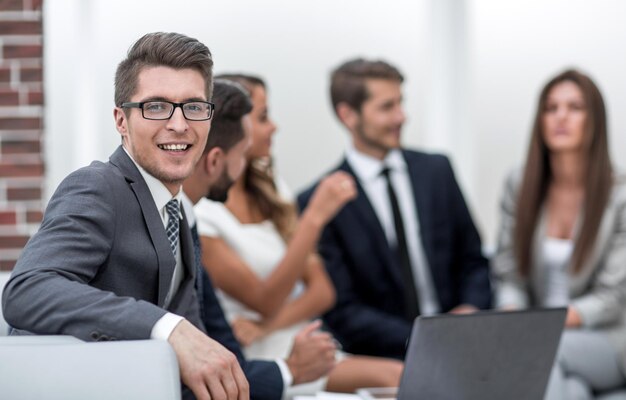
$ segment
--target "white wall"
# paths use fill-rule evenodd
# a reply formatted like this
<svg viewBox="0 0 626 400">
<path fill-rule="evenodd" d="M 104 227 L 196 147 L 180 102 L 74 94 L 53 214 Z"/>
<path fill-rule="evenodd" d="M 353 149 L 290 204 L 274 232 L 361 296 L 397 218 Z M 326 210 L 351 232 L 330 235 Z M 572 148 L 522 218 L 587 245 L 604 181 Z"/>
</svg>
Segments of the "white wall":
<svg viewBox="0 0 626 400">
<path fill-rule="evenodd" d="M 626 107 L 626 82 L 620 72 L 626 70 L 626 55 L 621 46 L 626 40 L 626 2 L 618 0 L 398 0 L 383 2 L 376 0 L 318 0 L 314 2 L 267 0 L 191 1 L 139 0 L 66 0 L 44 2 L 47 184 L 49 197 L 64 175 L 94 159 L 105 160 L 120 142 L 112 120 L 114 70 L 131 44 L 144 33 L 152 31 L 177 31 L 199 39 L 208 45 L 214 54 L 216 72 L 247 72 L 262 75 L 269 83 L 271 113 L 279 126 L 274 149 L 280 173 L 296 191 L 339 161 L 346 136 L 332 114 L 328 98 L 328 80 L 331 69 L 349 57 L 360 56 L 384 58 L 398 66 L 407 78 L 404 86 L 408 119 L 404 132 L 404 144 L 450 154 L 472 211 L 488 245 L 494 244 L 497 221 L 497 205 L 504 173 L 522 160 L 538 91 L 547 78 L 571 64 L 588 71 L 600 86 L 608 104 L 615 161 L 625 143 L 626 117 L 618 112 Z"/>
<path fill-rule="evenodd" d="M 335 120 L 328 102 L 328 73 L 342 61 L 355 56 L 383 57 L 393 61 L 409 76 L 406 85 L 406 106 L 413 118 L 407 125 L 406 143 L 419 144 L 420 121 L 417 112 L 422 106 L 427 64 L 423 61 L 427 5 L 427 1 L 397 1 L 387 6 L 376 0 L 316 1 L 312 2 L 236 0 L 224 2 L 146 0 L 136 1 L 114 0 L 67 0 L 62 2 L 46 2 L 45 12 L 47 124 L 49 188 L 53 190 L 67 173 L 93 159 L 106 159 L 120 141 L 112 120 L 114 70 L 131 44 L 143 34 L 152 31 L 177 31 L 197 38 L 209 46 L 214 56 L 216 72 L 245 72 L 259 74 L 269 83 L 271 113 L 279 127 L 275 142 L 275 152 L 279 171 L 294 189 L 302 188 L 338 161 L 347 136 Z"/>
<path fill-rule="evenodd" d="M 622 149 L 626 147 L 626 116 L 622 110 L 626 110 L 626 52 L 622 49 L 626 39 L 626 2 L 618 0 L 508 0 L 472 0 L 467 10 L 471 35 L 470 46 L 472 77 L 470 93 L 470 108 L 475 154 L 473 185 L 473 201 L 476 206 L 476 216 L 480 221 L 489 243 L 494 243 L 498 221 L 499 200 L 505 175 L 512 167 L 523 164 L 539 92 L 548 79 L 567 68 L 574 66 L 590 74 L 601 90 L 608 109 L 610 139 L 614 164 L 624 165 Z"/>
</svg>

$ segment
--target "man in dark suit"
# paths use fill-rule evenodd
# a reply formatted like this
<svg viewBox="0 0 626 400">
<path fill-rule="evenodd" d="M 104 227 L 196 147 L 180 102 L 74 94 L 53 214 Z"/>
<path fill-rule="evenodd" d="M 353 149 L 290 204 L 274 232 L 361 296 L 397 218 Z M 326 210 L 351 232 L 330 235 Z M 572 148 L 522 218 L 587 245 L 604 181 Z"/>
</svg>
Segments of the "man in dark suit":
<svg viewBox="0 0 626 400">
<path fill-rule="evenodd" d="M 66 334 L 88 341 L 143 339 L 160 339 L 169 341 L 177 357 L 182 380 L 199 399 L 245 399 L 249 397 L 248 384 L 235 356 L 203 332 L 195 289 L 195 268 L 192 238 L 184 212 L 180 208 L 181 186 L 201 156 L 207 139 L 213 107 L 210 102 L 213 82 L 211 53 L 205 45 L 194 39 L 175 33 L 152 33 L 144 36 L 133 45 L 116 71 L 114 119 L 123 142 L 106 163 L 96 162 L 69 175 L 60 185 L 50 201 L 40 228 L 26 246 L 3 293 L 4 316 L 17 333 L 26 331 L 36 334 Z"/>
<path fill-rule="evenodd" d="M 214 201 L 225 201 L 229 189 L 245 168 L 247 151 L 250 144 L 250 123 L 248 115 L 252 109 L 252 104 L 244 88 L 238 84 L 227 80 L 215 79 L 213 99 L 216 109 L 209 137 L 203 154 L 192 173 L 183 184 L 183 203 L 196 242 L 197 258 L 198 291 L 202 318 L 208 335 L 223 345 L 236 355 L 248 380 L 252 399 L 272 399 L 279 400 L 283 397 L 284 391 L 290 384 L 297 384 L 315 380 L 328 372 L 334 364 L 334 357 L 329 357 L 324 347 L 335 346 L 329 333 L 313 332 L 317 327 L 317 323 L 308 326 L 296 337 L 291 353 L 286 360 L 278 359 L 274 361 L 246 360 L 239 343 L 225 317 L 211 280 L 201 263 L 200 248 L 192 207 L 205 196 Z"/>
<path fill-rule="evenodd" d="M 403 358 L 413 319 L 417 316 L 444 312 L 463 313 L 489 307 L 490 291 L 487 260 L 482 256 L 480 239 L 453 173 L 447 157 L 402 149 L 400 143 L 402 126 L 405 120 L 401 89 L 403 78 L 397 69 L 385 62 L 356 59 L 343 64 L 333 72 L 331 82 L 331 98 L 336 115 L 349 132 L 352 139 L 345 158 L 337 168 L 353 175 L 358 183 L 358 198 L 345 206 L 326 227 L 318 246 L 337 292 L 336 307 L 325 315 L 326 322 L 347 351 L 353 353 Z M 305 208 L 315 187 L 299 195 L 300 209 Z"/>
</svg>

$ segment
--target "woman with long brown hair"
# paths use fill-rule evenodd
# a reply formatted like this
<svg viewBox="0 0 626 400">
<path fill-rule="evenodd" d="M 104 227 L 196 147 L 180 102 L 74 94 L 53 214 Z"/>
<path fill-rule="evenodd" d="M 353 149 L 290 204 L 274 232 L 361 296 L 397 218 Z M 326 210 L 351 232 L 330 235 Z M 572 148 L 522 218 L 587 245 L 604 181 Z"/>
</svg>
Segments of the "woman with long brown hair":
<svg viewBox="0 0 626 400">
<path fill-rule="evenodd" d="M 298 333 L 309 320 L 322 314 L 334 305 L 335 292 L 321 259 L 315 252 L 317 241 L 323 227 L 345 203 L 356 196 L 355 183 L 349 175 L 335 172 L 324 179 L 315 193 L 311 202 L 298 219 L 296 209 L 279 180 L 274 176 L 270 154 L 272 139 L 276 127 L 269 116 L 265 83 L 260 78 L 244 75 L 221 75 L 242 84 L 249 92 L 254 106 L 250 115 L 251 141 L 247 157 L 248 164 L 245 171 L 233 185 L 224 204 L 206 201 L 199 203 L 196 210 L 203 251 L 202 262 L 220 291 L 220 302 L 247 357 L 273 359 L 285 357 Z M 340 355 L 338 362 L 326 377 L 305 388 L 293 388 L 287 395 L 310 393 L 323 390 L 351 392 L 360 387 L 383 386 L 398 386 L 403 364 L 399 361 L 367 357 Z"/>
<path fill-rule="evenodd" d="M 550 80 L 541 91 L 524 170 L 512 172 L 507 180 L 501 206 L 501 224 L 497 253 L 492 262 L 496 292 L 496 307 L 514 309 L 534 307 L 567 307 L 566 327 L 546 396 L 550 399 L 576 399 L 593 398 L 593 392 L 610 389 L 624 384 L 626 367 L 626 177 L 614 171 L 610 160 L 605 106 L 600 91 L 588 76 L 576 70 L 566 70 Z"/>
</svg>

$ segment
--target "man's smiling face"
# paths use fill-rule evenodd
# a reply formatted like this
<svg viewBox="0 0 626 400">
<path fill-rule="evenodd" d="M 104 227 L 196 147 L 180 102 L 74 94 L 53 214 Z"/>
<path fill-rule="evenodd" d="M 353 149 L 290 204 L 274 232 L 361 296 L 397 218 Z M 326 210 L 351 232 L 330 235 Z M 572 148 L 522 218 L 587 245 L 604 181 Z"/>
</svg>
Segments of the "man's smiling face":
<svg viewBox="0 0 626 400">
<path fill-rule="evenodd" d="M 150 120 L 142 118 L 142 110 L 138 108 L 127 109 L 128 115 L 120 108 L 115 109 L 116 126 L 123 139 L 123 145 L 132 157 L 142 168 L 165 184 L 172 194 L 177 193 L 182 181 L 192 173 L 195 165 L 201 156 L 206 143 L 211 121 L 191 121 L 185 119 L 181 108 L 177 107 L 169 120 Z M 144 68 L 139 74 L 137 89 L 129 102 L 141 102 L 163 100 L 178 103 L 193 101 L 207 101 L 204 79 L 200 73 L 193 69 L 177 69 L 161 66 Z"/>
</svg>

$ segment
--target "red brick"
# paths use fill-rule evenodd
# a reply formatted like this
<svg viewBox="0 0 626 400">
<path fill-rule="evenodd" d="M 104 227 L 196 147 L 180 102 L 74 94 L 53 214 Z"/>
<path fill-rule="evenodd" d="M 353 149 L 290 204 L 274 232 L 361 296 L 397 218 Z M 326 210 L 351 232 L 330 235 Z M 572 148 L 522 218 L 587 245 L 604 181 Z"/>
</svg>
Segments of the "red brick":
<svg viewBox="0 0 626 400">
<path fill-rule="evenodd" d="M 1 146 L 2 154 L 24 154 L 41 153 L 41 143 L 38 141 L 4 141 Z"/>
<path fill-rule="evenodd" d="M 0 11 L 11 11 L 22 10 L 23 8 L 23 4 L 22 0 L 0 0 Z"/>
<path fill-rule="evenodd" d="M 0 106 L 14 106 L 19 104 L 19 93 L 15 91 L 8 89 L 0 89 Z"/>
<path fill-rule="evenodd" d="M 0 82 L 9 82 L 10 80 L 10 73 L 11 75 L 10 69 L 5 67 L 6 68 L 0 68 Z"/>
<path fill-rule="evenodd" d="M 42 9 L 42 4 L 43 0 L 31 0 L 31 10 L 38 11 Z"/>
<path fill-rule="evenodd" d="M 26 35 L 30 34 L 34 35 L 38 35 L 42 33 L 42 25 L 40 21 L 3 21 L 0 25 L 0 35 Z M 1 4 L 7 0 L 0 0 Z"/>
<path fill-rule="evenodd" d="M 35 105 L 42 105 L 44 102 L 44 98 L 43 93 L 39 91 L 34 91 L 36 92 L 29 92 L 28 95 L 28 104 Z"/>
<path fill-rule="evenodd" d="M 42 80 L 42 69 L 40 68 L 22 68 L 20 72 L 20 80 L 23 82 L 41 82 Z"/>
<path fill-rule="evenodd" d="M 4 59 L 25 58 L 42 58 L 42 45 L 4 45 Z"/>
<path fill-rule="evenodd" d="M 7 236 L 0 236 L 0 248 L 8 249 L 13 248 L 23 248 L 29 239 L 29 236 L 19 235 L 9 235 Z"/>
<path fill-rule="evenodd" d="M 12 188 L 8 187 L 7 190 L 7 200 L 11 201 L 30 200 L 41 200 L 41 188 Z"/>
<path fill-rule="evenodd" d="M 39 223 L 42 221 L 43 217 L 43 212 L 39 211 L 27 211 L 26 216 L 27 223 Z"/>
<path fill-rule="evenodd" d="M 0 260 L 0 271 L 12 271 L 16 263 L 16 260 Z"/>
<path fill-rule="evenodd" d="M 39 129 L 41 126 L 41 118 L 0 118 L 0 130 L 21 129 Z"/>
<path fill-rule="evenodd" d="M 3 225 L 8 225 L 6 224 L 12 225 L 16 224 L 16 215 L 14 211 L 0 211 L 0 224 Z"/>
<path fill-rule="evenodd" d="M 31 164 L 19 165 L 5 162 L 0 164 L 0 177 L 39 177 L 43 176 L 43 166 L 41 163 L 35 164 Z"/>
</svg>

